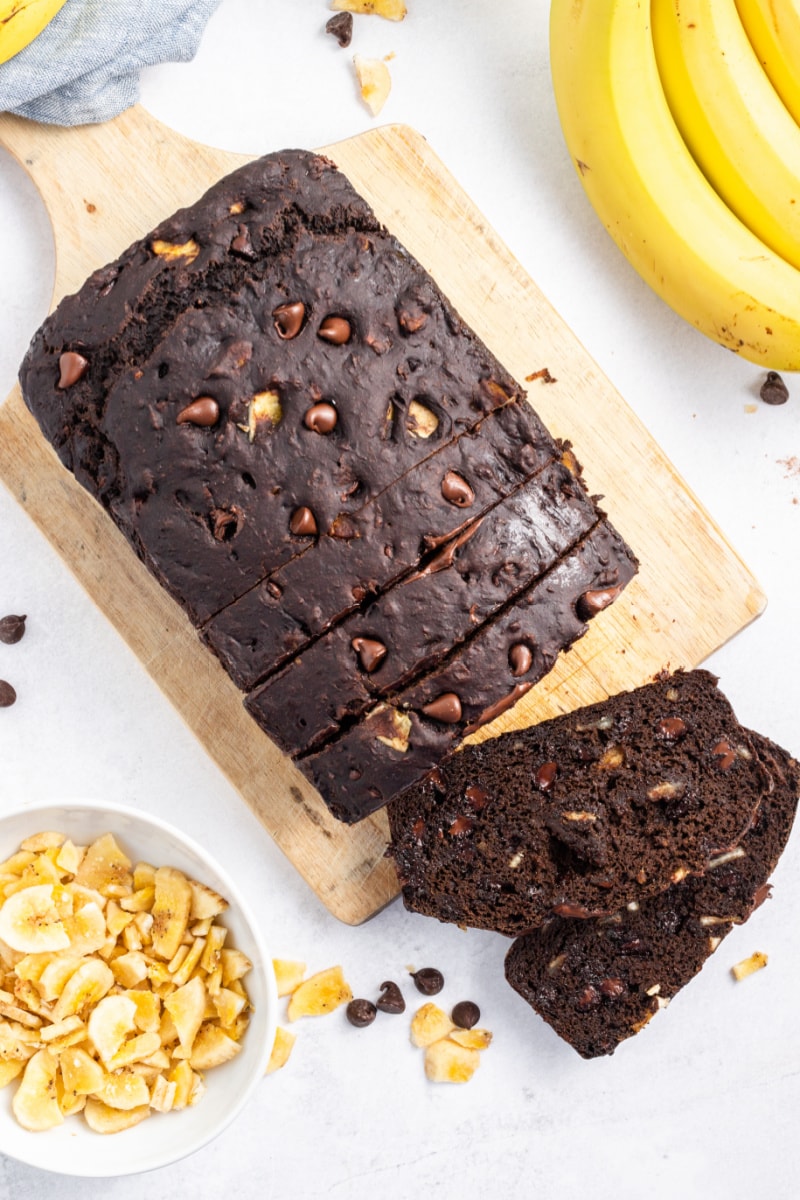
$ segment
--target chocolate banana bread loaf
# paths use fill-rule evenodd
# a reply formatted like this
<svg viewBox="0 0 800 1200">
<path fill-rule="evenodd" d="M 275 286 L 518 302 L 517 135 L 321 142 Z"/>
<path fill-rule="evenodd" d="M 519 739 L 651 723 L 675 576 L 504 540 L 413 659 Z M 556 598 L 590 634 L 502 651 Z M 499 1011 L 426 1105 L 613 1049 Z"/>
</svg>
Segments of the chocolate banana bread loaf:
<svg viewBox="0 0 800 1200">
<path fill-rule="evenodd" d="M 799 767 L 784 750 L 751 732 L 750 740 L 768 773 L 768 786 L 761 800 L 754 825 L 732 849 L 707 862 L 705 875 L 688 878 L 657 896 L 628 906 L 614 915 L 594 920 L 552 918 L 545 926 L 516 940 L 506 955 L 505 972 L 510 985 L 584 1058 L 613 1053 L 620 1042 L 636 1033 L 691 980 L 735 924 L 743 922 L 770 893 L 769 879 L 790 834 L 800 791 Z"/>
<path fill-rule="evenodd" d="M 34 338 L 20 372 L 24 399 L 65 465 L 105 508 L 141 559 L 186 612 L 242 691 L 266 732 L 292 753 L 308 756 L 308 769 L 334 813 L 355 821 L 387 800 L 454 746 L 468 724 L 517 699 L 583 629 L 589 612 L 564 614 L 575 601 L 573 582 L 554 589 L 552 614 L 542 623 L 544 641 L 511 669 L 506 643 L 512 610 L 535 608 L 563 566 L 572 581 L 574 546 L 589 531 L 603 529 L 605 596 L 610 601 L 635 571 L 636 559 L 580 484 L 573 457 L 547 430 L 514 380 L 457 314 L 426 271 L 381 224 L 333 163 L 317 154 L 289 150 L 251 163 L 220 181 L 193 205 L 173 215 L 59 305 Z M 419 710 L 432 728 L 401 764 L 382 759 L 372 780 L 372 749 L 357 749 L 362 726 L 372 739 L 375 703 L 384 699 Z M 464 697 L 456 720 L 416 697 L 454 672 L 464 675 Z M 298 710 L 298 697 L 309 694 L 309 675 L 320 703 L 313 720 Z M 387 646 L 383 676 L 370 670 L 372 642 Z"/>
<path fill-rule="evenodd" d="M 390 805 L 391 845 L 407 908 L 445 920 L 514 935 L 539 927 L 552 915 L 582 918 L 612 913 L 657 894 L 692 873 L 702 873 L 713 859 L 735 847 L 749 827 L 768 784 L 768 772 L 710 672 L 700 670 L 663 677 L 643 687 L 528 728 L 465 749 Z"/>
</svg>

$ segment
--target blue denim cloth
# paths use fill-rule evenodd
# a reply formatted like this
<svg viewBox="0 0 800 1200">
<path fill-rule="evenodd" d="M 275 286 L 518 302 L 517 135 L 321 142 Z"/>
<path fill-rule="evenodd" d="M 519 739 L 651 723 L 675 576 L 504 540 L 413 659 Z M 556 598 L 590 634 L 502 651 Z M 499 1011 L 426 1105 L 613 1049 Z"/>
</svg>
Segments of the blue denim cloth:
<svg viewBox="0 0 800 1200">
<path fill-rule="evenodd" d="M 61 125 L 73 125 L 106 121 L 137 102 L 139 95 L 139 73 L 142 68 L 166 61 L 189 61 L 195 54 L 207 20 L 221 0 L 68 0 L 55 18 L 29 46 L 0 67 L 0 111 L 10 111 L 39 122 Z"/>
</svg>

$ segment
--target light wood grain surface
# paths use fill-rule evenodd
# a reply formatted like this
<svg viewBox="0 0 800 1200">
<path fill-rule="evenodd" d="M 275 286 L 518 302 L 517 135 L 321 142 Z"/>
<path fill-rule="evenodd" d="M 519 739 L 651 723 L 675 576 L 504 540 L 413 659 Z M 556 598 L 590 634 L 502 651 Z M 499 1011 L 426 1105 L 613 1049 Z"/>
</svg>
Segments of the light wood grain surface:
<svg viewBox="0 0 800 1200">
<path fill-rule="evenodd" d="M 695 666 L 757 615 L 766 601 L 755 579 L 644 428 L 421 137 L 408 127 L 389 126 L 325 148 L 382 219 L 432 273 L 463 316 L 519 380 L 547 368 L 554 382 L 531 381 L 529 397 L 555 434 L 573 440 L 591 491 L 605 495 L 604 506 L 641 559 L 641 572 L 616 604 L 595 620 L 589 633 L 519 705 L 477 736 L 492 736 L 639 684 L 665 666 Z M 184 615 L 146 572 L 101 509 L 59 464 L 15 389 L 0 410 L 0 477 L 39 526 L 324 904 L 342 921 L 357 924 L 382 908 L 397 892 L 393 869 L 384 856 L 387 823 L 381 813 L 349 829 L 335 822 L 309 784 L 254 725 L 219 663 L 202 647 Z M 53 224 L 56 252 L 54 303 L 174 209 L 190 202 L 221 175 L 247 158 L 193 143 L 136 108 L 106 125 L 71 129 L 41 127 L 0 115 L 0 141 L 25 165 L 42 195 Z"/>
</svg>

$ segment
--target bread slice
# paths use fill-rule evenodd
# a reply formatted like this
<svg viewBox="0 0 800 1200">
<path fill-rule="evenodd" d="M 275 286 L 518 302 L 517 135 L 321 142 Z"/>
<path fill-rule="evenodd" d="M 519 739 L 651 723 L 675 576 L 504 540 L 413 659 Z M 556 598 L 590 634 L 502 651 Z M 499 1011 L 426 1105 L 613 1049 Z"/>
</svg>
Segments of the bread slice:
<svg viewBox="0 0 800 1200">
<path fill-rule="evenodd" d="M 410 789 L 390 807 L 391 845 L 407 908 L 451 922 L 517 935 L 540 926 L 552 915 L 580 917 L 609 914 L 660 892 L 692 873 L 702 873 L 713 859 L 735 847 L 751 823 L 769 780 L 764 766 L 710 672 L 700 670 L 663 677 L 640 688 L 528 728 L 462 750 L 425 781 Z"/>
<path fill-rule="evenodd" d="M 586 632 L 589 620 L 614 601 L 636 572 L 637 561 L 619 534 L 605 521 L 600 521 L 580 544 L 563 557 L 551 569 L 420 680 L 375 707 L 317 752 L 297 758 L 298 766 L 312 781 L 336 817 L 349 822 L 360 820 L 419 782 L 471 732 L 513 706 L 556 662 L 558 655 Z M 409 811 L 402 801 L 401 813 Z"/>
<path fill-rule="evenodd" d="M 770 893 L 769 879 L 790 834 L 800 791 L 800 770 L 788 753 L 756 734 L 749 735 L 762 763 L 769 768 L 769 787 L 761 801 L 755 823 L 734 849 L 711 860 L 703 877 L 691 877 L 651 899 L 636 903 L 611 916 L 594 920 L 554 918 L 542 928 L 516 940 L 506 956 L 505 971 L 509 984 L 584 1058 L 613 1053 L 620 1042 L 636 1033 L 694 977 L 734 925 L 743 922 Z"/>
</svg>

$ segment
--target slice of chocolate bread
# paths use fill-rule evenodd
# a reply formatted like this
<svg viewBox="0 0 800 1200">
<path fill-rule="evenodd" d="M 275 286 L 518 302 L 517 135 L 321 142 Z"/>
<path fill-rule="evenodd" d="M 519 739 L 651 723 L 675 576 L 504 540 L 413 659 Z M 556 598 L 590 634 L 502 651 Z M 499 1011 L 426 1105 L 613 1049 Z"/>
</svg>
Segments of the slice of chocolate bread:
<svg viewBox="0 0 800 1200">
<path fill-rule="evenodd" d="M 390 700 L 379 705 L 318 752 L 298 758 L 298 766 L 314 784 L 336 817 L 353 823 L 386 804 L 410 785 L 418 783 L 469 733 L 507 710 L 552 668 L 559 654 L 587 631 L 587 621 L 612 602 L 635 574 L 637 562 L 620 536 L 603 520 L 588 534 L 587 538 L 434 670 Z"/>
<path fill-rule="evenodd" d="M 481 626 L 568 552 L 595 525 L 597 510 L 579 482 L 563 464 L 554 462 L 429 557 L 422 567 L 308 647 L 283 670 L 247 697 L 246 708 L 283 749 L 293 756 L 315 748 L 336 734 L 343 722 L 361 717 L 378 698 L 390 696 L 437 666 L 446 655 L 470 637 L 479 635 Z"/>
<path fill-rule="evenodd" d="M 786 752 L 755 734 L 749 735 L 762 762 L 769 770 L 769 789 L 761 801 L 754 826 L 732 850 L 708 862 L 704 876 L 690 877 L 655 897 L 632 905 L 613 916 L 592 920 L 554 918 L 543 927 L 516 940 L 506 956 L 505 971 L 509 984 L 584 1058 L 613 1053 L 620 1042 L 636 1033 L 697 973 L 735 923 L 742 923 L 770 892 L 768 881 L 789 836 L 800 792 L 799 767 Z"/>
<path fill-rule="evenodd" d="M 733 848 L 749 827 L 768 782 L 767 773 L 712 675 L 701 670 L 661 678 L 643 687 L 525 729 L 464 749 L 430 778 L 405 793 L 390 808 L 391 845 L 407 908 L 448 921 L 516 935 L 538 927 L 552 914 L 579 917 L 614 913 L 628 904 L 655 895 L 691 873 L 702 872 L 710 859 Z"/>
<path fill-rule="evenodd" d="M 239 688 L 248 692 L 305 647 L 314 638 L 387 589 L 428 556 L 559 455 L 579 474 L 580 469 L 570 451 L 555 446 L 528 404 L 520 401 L 500 406 L 473 428 L 432 455 L 354 514 L 340 511 L 311 552 L 300 553 L 259 585 L 219 612 L 202 630 L 202 636 L 219 657 Z"/>
</svg>

